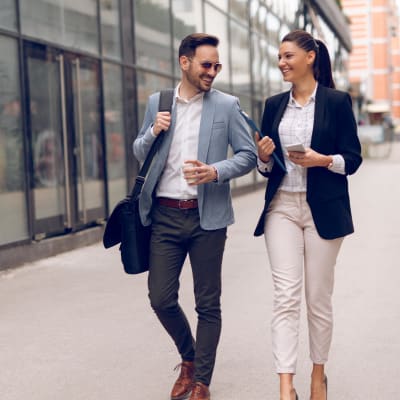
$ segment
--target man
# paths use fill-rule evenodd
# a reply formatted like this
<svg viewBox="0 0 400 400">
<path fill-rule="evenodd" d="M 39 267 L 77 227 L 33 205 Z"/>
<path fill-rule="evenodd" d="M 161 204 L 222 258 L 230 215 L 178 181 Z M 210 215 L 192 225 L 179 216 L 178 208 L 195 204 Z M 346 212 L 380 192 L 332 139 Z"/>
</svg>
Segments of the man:
<svg viewBox="0 0 400 400">
<path fill-rule="evenodd" d="M 150 250 L 150 265 L 148 281 L 150 302 L 158 318 L 175 343 L 182 359 L 180 375 L 171 390 L 171 400 L 185 399 L 191 394 L 190 400 L 210 400 L 209 386 L 214 367 L 221 326 L 220 296 L 221 292 L 221 269 L 227 226 L 234 222 L 230 193 L 229 180 L 247 173 L 256 165 L 256 154 L 254 142 L 247 130 L 245 121 L 239 112 L 239 103 L 237 98 L 212 89 L 212 84 L 221 68 L 217 47 L 220 41 L 214 36 L 199 33 L 187 36 L 181 43 L 179 50 L 179 60 L 182 78 L 175 91 L 172 112 L 158 112 L 159 92 L 150 96 L 141 130 L 134 144 L 134 154 L 140 161 L 144 160 L 154 140 L 161 131 L 165 131 L 162 145 L 154 160 L 143 189 L 139 205 L 141 220 L 146 226 L 152 222 L 152 234 Z M 196 310 L 198 317 L 196 340 L 192 337 L 190 325 L 178 303 L 179 278 L 184 261 L 189 254 L 193 275 Z M 230 145 L 234 155 L 227 160 L 227 153 Z"/>
</svg>

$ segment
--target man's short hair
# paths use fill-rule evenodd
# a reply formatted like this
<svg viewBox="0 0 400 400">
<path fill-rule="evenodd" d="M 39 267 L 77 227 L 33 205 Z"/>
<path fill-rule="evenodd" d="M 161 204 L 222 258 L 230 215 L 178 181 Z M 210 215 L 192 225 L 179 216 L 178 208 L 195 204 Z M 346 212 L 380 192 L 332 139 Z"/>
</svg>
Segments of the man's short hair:
<svg viewBox="0 0 400 400">
<path fill-rule="evenodd" d="M 182 40 L 179 49 L 179 57 L 183 56 L 192 57 L 194 56 L 196 51 L 197 47 L 204 45 L 210 45 L 214 47 L 217 47 L 219 43 L 219 39 L 215 36 L 203 33 L 195 33 L 187 36 Z"/>
</svg>

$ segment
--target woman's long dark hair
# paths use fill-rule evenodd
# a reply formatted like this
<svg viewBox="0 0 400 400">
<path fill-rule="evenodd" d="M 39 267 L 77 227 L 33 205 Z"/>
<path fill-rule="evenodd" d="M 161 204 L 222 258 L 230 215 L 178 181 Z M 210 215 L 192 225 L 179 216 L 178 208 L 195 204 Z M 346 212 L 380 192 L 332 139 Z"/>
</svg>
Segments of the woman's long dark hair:
<svg viewBox="0 0 400 400">
<path fill-rule="evenodd" d="M 303 30 L 295 30 L 285 35 L 281 42 L 294 42 L 299 47 L 306 51 L 315 51 L 316 56 L 313 67 L 314 78 L 321 84 L 330 88 L 335 88 L 335 84 L 333 79 L 331 63 L 328 50 L 325 44 L 320 40 L 316 39 L 309 33 Z"/>
</svg>

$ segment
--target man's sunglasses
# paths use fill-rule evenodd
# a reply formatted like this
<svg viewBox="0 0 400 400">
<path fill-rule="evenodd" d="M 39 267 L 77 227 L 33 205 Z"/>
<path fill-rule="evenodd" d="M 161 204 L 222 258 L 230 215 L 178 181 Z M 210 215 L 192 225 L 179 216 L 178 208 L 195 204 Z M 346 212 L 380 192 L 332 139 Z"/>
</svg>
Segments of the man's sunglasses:
<svg viewBox="0 0 400 400">
<path fill-rule="evenodd" d="M 217 63 L 207 62 L 201 62 L 201 63 L 197 61 L 198 64 L 204 69 L 208 70 L 212 68 L 213 68 L 215 72 L 219 73 L 220 72 L 222 68 L 222 64 L 218 62 Z M 193 59 L 189 59 L 192 61 L 193 61 Z"/>
</svg>

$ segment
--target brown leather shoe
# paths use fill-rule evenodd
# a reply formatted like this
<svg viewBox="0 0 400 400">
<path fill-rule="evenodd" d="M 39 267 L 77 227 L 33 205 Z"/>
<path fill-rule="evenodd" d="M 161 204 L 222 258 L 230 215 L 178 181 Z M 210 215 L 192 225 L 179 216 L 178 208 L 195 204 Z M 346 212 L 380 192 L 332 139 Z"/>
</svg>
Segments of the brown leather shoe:
<svg viewBox="0 0 400 400">
<path fill-rule="evenodd" d="M 182 400 L 187 398 L 192 390 L 194 383 L 193 379 L 194 373 L 194 362 L 187 361 L 183 361 L 182 363 L 177 365 L 174 369 L 181 368 L 180 374 L 173 387 L 171 393 L 171 400 Z"/>
<path fill-rule="evenodd" d="M 196 382 L 194 385 L 191 395 L 189 400 L 210 400 L 210 394 L 208 386 L 200 382 Z"/>
</svg>

